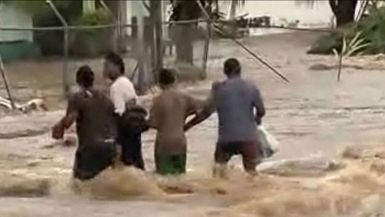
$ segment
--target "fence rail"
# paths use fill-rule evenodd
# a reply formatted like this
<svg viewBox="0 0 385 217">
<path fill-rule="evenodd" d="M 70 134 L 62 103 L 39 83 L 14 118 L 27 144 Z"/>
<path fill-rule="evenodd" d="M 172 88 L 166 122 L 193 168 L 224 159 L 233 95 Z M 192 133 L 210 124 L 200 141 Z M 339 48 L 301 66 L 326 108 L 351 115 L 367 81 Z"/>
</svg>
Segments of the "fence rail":
<svg viewBox="0 0 385 217">
<path fill-rule="evenodd" d="M 54 31 L 67 30 L 65 29 L 72 30 L 93 30 L 111 28 L 116 28 L 120 27 L 123 28 L 127 28 L 138 27 L 138 25 L 132 24 L 109 24 L 105 25 L 80 26 L 70 26 L 66 27 L 62 26 L 42 27 L 34 27 L 30 28 L 18 27 L 0 27 L 0 31 Z M 339 33 L 343 31 L 338 29 L 316 28 L 291 27 L 285 26 L 270 25 L 270 26 L 247 27 L 253 29 L 283 29 L 297 31 L 323 32 L 328 33 L 336 32 Z M 164 22 L 161 24 L 179 24 L 202 23 L 207 23 L 207 20 L 190 20 L 186 21 L 174 21 Z M 229 23 L 232 21 L 221 21 L 215 23 Z"/>
<path fill-rule="evenodd" d="M 133 30 L 140 26 L 134 23 L 130 24 L 126 23 L 121 23 L 117 22 L 119 23 L 115 23 L 100 25 L 94 25 L 90 26 L 84 25 L 54 26 L 44 27 L 36 27 L 26 28 L 7 26 L 0 26 L 0 31 L 13 31 L 17 32 L 24 31 L 42 32 L 53 31 L 62 31 L 66 32 L 88 30 L 120 29 L 121 32 L 123 32 L 127 29 L 131 28 Z M 223 30 L 218 28 L 218 24 L 226 24 L 235 23 L 238 19 L 226 20 L 212 20 L 207 18 L 205 19 L 200 19 L 177 21 L 163 21 L 162 25 L 192 24 L 203 23 L 208 25 L 208 31 L 209 31 L 207 40 L 209 41 L 211 36 L 210 31 L 216 32 L 223 33 Z M 292 27 L 288 26 L 268 25 L 263 25 L 255 27 L 248 27 L 251 29 L 282 29 L 294 31 L 298 31 L 331 33 L 335 32 L 343 34 L 341 30 L 336 29 L 318 28 L 314 28 Z M 271 70 L 277 74 L 280 74 L 272 67 L 266 62 L 262 60 L 258 60 L 258 56 L 240 42 L 235 42 L 239 45 L 263 64 L 268 66 Z M 203 51 L 204 53 L 204 58 L 202 66 L 205 70 L 206 65 L 205 65 L 204 61 L 207 61 L 207 51 Z M 64 57 L 63 66 L 68 61 L 69 57 L 68 55 Z M 63 70 L 63 75 L 67 74 L 69 69 L 65 66 Z M 283 76 L 279 76 L 286 81 L 289 81 Z M 203 49 L 208 49 L 207 43 Z M 61 47 L 64 45 L 58 44 L 57 47 Z M 339 68 L 339 77 L 342 71 Z M 68 50 L 69 45 L 63 50 Z M 228 36 L 231 34 L 226 34 L 224 35 Z M 233 40 L 237 40 L 232 38 L 231 38 Z"/>
<path fill-rule="evenodd" d="M 50 31 L 67 30 L 65 29 L 72 30 L 91 30 L 95 29 L 116 28 L 127 28 L 138 27 L 138 25 L 136 24 L 106 24 L 104 25 L 94 25 L 90 26 L 80 25 L 73 26 L 69 25 L 68 27 L 61 26 L 39 27 L 26 28 L 16 27 L 1 27 L 0 25 L 0 31 Z M 207 23 L 207 20 L 201 19 L 195 19 L 197 20 L 193 20 L 171 21 L 165 21 L 161 23 L 164 25 L 177 24 L 181 24 L 202 23 Z"/>
</svg>

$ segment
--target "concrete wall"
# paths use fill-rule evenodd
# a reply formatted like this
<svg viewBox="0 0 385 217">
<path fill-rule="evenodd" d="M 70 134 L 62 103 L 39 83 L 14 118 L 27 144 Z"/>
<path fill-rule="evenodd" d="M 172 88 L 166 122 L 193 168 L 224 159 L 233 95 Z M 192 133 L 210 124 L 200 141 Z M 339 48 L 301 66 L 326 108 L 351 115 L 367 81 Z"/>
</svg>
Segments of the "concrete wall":
<svg viewBox="0 0 385 217">
<path fill-rule="evenodd" d="M 0 3 L 0 26 L 3 27 L 13 27 L 26 28 L 30 28 L 33 26 L 32 17 L 29 15 L 13 8 Z M 33 41 L 33 32 L 31 31 L 0 31 L 0 42 L 24 41 Z"/>
</svg>

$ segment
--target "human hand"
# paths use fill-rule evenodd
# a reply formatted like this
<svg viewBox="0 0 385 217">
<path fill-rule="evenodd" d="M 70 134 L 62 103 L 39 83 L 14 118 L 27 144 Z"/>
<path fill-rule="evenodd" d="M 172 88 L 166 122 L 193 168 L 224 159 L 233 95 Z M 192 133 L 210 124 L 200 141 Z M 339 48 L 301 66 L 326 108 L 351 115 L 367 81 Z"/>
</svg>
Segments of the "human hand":
<svg viewBox="0 0 385 217">
<path fill-rule="evenodd" d="M 53 126 L 51 130 L 52 130 L 52 138 L 57 139 L 55 140 L 63 139 L 64 134 L 64 130 L 61 124 L 57 124 Z"/>
</svg>

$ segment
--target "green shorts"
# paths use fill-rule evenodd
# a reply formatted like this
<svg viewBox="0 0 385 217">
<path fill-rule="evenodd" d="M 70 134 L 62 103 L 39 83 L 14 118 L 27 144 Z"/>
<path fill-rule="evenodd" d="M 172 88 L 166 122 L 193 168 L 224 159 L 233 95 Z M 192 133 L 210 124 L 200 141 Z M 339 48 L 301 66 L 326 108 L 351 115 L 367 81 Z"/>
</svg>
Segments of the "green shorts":
<svg viewBox="0 0 385 217">
<path fill-rule="evenodd" d="M 160 174 L 161 175 L 175 175 L 184 174 L 186 171 L 186 153 L 182 154 L 174 155 L 159 154 L 155 154 L 156 173 Z"/>
</svg>

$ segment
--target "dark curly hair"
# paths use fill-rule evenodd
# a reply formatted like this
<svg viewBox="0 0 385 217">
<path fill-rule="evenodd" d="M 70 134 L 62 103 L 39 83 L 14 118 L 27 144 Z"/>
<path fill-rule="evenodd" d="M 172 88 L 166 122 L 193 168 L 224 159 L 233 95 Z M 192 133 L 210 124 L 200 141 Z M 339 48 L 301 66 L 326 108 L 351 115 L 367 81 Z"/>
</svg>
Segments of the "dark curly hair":
<svg viewBox="0 0 385 217">
<path fill-rule="evenodd" d="M 159 82 L 160 84 L 165 86 L 172 85 L 176 80 L 176 76 L 174 71 L 170 69 L 168 69 L 162 68 L 159 73 Z"/>
<path fill-rule="evenodd" d="M 94 80 L 95 78 L 94 73 L 91 68 L 87 65 L 83 65 L 85 66 L 81 66 L 77 71 L 76 76 L 76 82 L 80 85 L 86 88 L 89 88 L 93 86 Z"/>
<path fill-rule="evenodd" d="M 229 58 L 231 59 L 227 59 L 224 64 L 224 73 L 228 76 L 239 75 L 241 72 L 241 66 L 239 61 L 235 58 Z"/>
<path fill-rule="evenodd" d="M 112 63 L 120 68 L 119 69 L 119 70 L 121 74 L 124 74 L 125 70 L 125 65 L 123 60 L 121 56 L 113 52 L 108 53 L 105 57 L 105 61 L 106 60 L 111 63 Z"/>
</svg>

